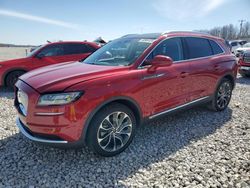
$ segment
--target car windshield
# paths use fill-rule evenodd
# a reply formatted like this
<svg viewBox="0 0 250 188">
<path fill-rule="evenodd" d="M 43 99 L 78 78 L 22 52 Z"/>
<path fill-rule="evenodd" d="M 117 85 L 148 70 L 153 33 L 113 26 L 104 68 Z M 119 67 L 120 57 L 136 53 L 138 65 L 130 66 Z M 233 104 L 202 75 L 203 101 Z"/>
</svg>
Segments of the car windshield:
<svg viewBox="0 0 250 188">
<path fill-rule="evenodd" d="M 28 57 L 32 57 L 35 53 L 36 55 L 37 50 L 38 51 L 46 45 L 42 45 L 40 46 L 39 46 L 32 51 L 26 56 Z"/>
<path fill-rule="evenodd" d="M 113 41 L 107 44 L 95 52 L 83 61 L 84 63 L 91 64 L 99 65 L 112 66 L 126 66 L 131 64 L 135 62 L 135 61 L 145 50 L 145 49 L 149 47 L 155 39 L 139 38 L 121 38 Z"/>
<path fill-rule="evenodd" d="M 242 46 L 244 47 L 250 47 L 250 43 L 247 43 Z"/>
</svg>

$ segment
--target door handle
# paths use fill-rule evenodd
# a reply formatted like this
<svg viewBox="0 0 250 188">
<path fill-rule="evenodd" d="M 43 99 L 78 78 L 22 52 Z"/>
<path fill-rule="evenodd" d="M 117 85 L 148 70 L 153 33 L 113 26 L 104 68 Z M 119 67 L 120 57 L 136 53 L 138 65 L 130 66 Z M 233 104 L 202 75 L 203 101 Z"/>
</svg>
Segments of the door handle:
<svg viewBox="0 0 250 188">
<path fill-rule="evenodd" d="M 181 74 L 181 78 L 184 78 L 190 74 L 186 72 L 181 72 L 180 76 Z"/>
</svg>

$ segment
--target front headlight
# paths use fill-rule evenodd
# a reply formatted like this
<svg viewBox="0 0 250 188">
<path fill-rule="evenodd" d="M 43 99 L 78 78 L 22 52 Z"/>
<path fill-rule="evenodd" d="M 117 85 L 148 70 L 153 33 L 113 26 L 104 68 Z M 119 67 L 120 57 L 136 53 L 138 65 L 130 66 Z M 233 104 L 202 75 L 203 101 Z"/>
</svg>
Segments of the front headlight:
<svg viewBox="0 0 250 188">
<path fill-rule="evenodd" d="M 39 106 L 54 105 L 64 105 L 75 101 L 79 99 L 83 93 L 84 92 L 69 92 L 65 93 L 59 93 L 45 94 L 40 97 L 38 103 Z"/>
</svg>

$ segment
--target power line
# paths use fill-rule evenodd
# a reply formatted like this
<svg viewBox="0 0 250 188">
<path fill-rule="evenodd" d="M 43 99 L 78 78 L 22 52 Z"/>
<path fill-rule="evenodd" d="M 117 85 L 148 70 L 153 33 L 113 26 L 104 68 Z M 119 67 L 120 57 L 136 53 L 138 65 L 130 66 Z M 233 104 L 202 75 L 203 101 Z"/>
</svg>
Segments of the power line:
<svg viewBox="0 0 250 188">
<path fill-rule="evenodd" d="M 242 29 L 243 23 L 247 20 L 240 19 L 242 20 L 238 20 L 240 23 L 240 33 L 239 33 L 241 37 L 242 35 Z"/>
</svg>

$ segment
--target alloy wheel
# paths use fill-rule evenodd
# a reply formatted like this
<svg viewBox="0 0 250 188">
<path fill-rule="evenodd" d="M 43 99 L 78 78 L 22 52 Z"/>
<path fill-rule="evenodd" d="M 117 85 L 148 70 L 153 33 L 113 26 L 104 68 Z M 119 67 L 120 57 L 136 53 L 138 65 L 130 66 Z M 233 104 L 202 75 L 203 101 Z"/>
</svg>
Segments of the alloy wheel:
<svg viewBox="0 0 250 188">
<path fill-rule="evenodd" d="M 104 150 L 108 152 L 114 152 L 122 148 L 128 141 L 131 136 L 132 130 L 132 121 L 130 117 L 124 112 L 118 111 L 119 112 L 114 112 L 108 115 L 101 123 L 98 129 L 97 136 L 99 146 Z"/>
<path fill-rule="evenodd" d="M 231 92 L 232 92 L 231 86 L 229 82 L 224 82 L 224 84 L 223 82 L 219 88 L 217 95 L 217 104 L 220 109 L 221 109 L 225 108 L 228 104 L 230 100 L 231 96 Z"/>
</svg>

